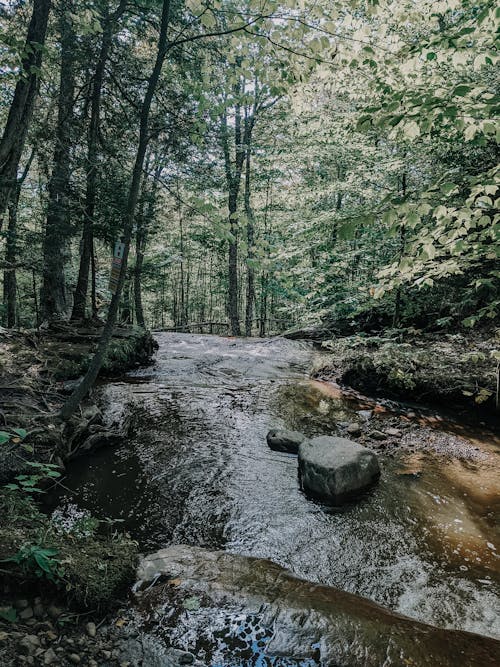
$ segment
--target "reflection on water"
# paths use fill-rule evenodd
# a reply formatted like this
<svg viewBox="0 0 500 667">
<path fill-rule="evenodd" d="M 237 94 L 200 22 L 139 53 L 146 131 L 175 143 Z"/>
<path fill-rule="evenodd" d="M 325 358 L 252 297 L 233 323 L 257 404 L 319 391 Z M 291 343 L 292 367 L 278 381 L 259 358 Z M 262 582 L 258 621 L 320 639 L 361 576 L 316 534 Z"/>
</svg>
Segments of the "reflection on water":
<svg viewBox="0 0 500 667">
<path fill-rule="evenodd" d="M 128 402 L 138 417 L 131 440 L 118 449 L 98 452 L 92 460 L 74 461 L 65 481 L 96 514 L 120 518 L 146 551 L 172 543 L 185 543 L 269 558 L 306 578 L 360 594 L 408 615 L 438 625 L 500 636 L 500 599 L 496 585 L 498 531 L 493 517 L 498 497 L 498 455 L 492 447 L 481 464 L 429 456 L 391 458 L 381 455 L 382 477 L 378 486 L 358 502 L 333 511 L 307 500 L 298 489 L 296 457 L 268 450 L 265 437 L 268 429 L 284 427 L 303 431 L 307 436 L 338 433 L 336 423 L 361 418 L 358 412 L 366 407 L 305 379 L 317 353 L 309 345 L 283 340 L 240 340 L 184 334 L 159 334 L 159 352 L 153 367 L 131 373 L 125 382 L 110 384 L 102 390 L 113 409 Z"/>
</svg>

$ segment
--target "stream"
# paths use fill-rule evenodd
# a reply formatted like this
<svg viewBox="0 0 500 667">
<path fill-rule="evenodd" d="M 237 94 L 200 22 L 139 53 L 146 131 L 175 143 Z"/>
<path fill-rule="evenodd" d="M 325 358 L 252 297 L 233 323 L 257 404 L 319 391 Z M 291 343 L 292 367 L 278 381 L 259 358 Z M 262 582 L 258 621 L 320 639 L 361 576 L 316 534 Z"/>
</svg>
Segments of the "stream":
<svg viewBox="0 0 500 667">
<path fill-rule="evenodd" d="M 160 347 L 153 365 L 129 373 L 124 379 L 101 386 L 101 400 L 109 420 L 120 420 L 131 410 L 135 417 L 130 441 L 115 449 L 104 449 L 69 464 L 64 484 L 76 494 L 79 504 L 99 516 L 123 520 L 123 526 L 139 543 L 144 553 L 172 544 L 186 544 L 270 559 L 301 577 L 367 597 L 395 611 L 436 626 L 466 630 L 500 639 L 500 596 L 498 587 L 499 531 L 495 519 L 499 496 L 498 442 L 486 435 L 472 444 L 480 450 L 474 462 L 430 453 L 379 453 L 382 472 L 380 483 L 361 499 L 341 508 L 330 509 L 307 499 L 299 489 L 296 456 L 270 451 L 265 436 L 271 428 L 292 428 L 309 436 L 340 433 L 338 424 L 361 420 L 367 416 L 362 406 L 308 378 L 312 367 L 324 354 L 309 344 L 281 339 L 236 339 L 200 335 L 161 333 L 156 335 Z"/>
</svg>

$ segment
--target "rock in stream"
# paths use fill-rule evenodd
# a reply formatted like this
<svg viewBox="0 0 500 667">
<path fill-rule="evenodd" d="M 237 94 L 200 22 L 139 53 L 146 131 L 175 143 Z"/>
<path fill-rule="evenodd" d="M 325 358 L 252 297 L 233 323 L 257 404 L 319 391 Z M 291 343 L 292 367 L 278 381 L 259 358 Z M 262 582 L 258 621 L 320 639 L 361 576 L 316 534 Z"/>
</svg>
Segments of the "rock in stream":
<svg viewBox="0 0 500 667">
<path fill-rule="evenodd" d="M 191 652 L 205 664 L 230 665 L 267 665 L 266 658 L 274 665 L 291 665 L 351 667 L 411 666 L 418 667 L 496 667 L 500 662 L 500 641 L 466 632 L 436 628 L 392 612 L 367 599 L 330 587 L 316 584 L 298 578 L 272 561 L 180 545 L 163 549 L 143 559 L 138 570 L 138 598 L 149 649 L 154 645 L 158 656 L 173 648 Z"/>
<path fill-rule="evenodd" d="M 299 469 L 302 487 L 306 494 L 325 502 L 339 504 L 357 495 L 374 484 L 380 476 L 380 469 L 376 455 L 370 450 L 352 441 L 345 438 L 326 436 L 321 436 L 306 441 L 301 444 L 299 450 Z"/>
</svg>

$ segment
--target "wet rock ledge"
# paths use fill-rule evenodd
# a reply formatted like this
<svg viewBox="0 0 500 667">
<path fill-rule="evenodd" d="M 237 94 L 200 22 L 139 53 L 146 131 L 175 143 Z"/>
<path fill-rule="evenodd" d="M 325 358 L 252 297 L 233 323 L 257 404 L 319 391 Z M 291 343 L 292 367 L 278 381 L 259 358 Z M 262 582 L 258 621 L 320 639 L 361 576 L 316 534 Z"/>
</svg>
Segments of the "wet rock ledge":
<svg viewBox="0 0 500 667">
<path fill-rule="evenodd" d="M 143 559 L 138 570 L 137 594 L 140 624 L 145 629 L 141 641 L 135 639 L 134 650 L 147 647 L 148 660 L 142 663 L 146 665 L 176 664 L 160 660 L 172 649 L 189 646 L 191 664 L 206 664 L 223 647 L 223 664 L 239 664 L 250 648 L 254 657 L 283 658 L 287 664 L 334 665 L 341 667 L 379 667 L 383 665 L 414 665 L 420 667 L 455 667 L 462 664 L 471 667 L 492 667 L 500 664 L 500 641 L 471 633 L 436 628 L 392 612 L 368 600 L 335 588 L 319 585 L 300 579 L 271 561 L 180 545 L 161 550 Z M 189 643 L 189 637 L 203 636 L 203 646 Z"/>
</svg>

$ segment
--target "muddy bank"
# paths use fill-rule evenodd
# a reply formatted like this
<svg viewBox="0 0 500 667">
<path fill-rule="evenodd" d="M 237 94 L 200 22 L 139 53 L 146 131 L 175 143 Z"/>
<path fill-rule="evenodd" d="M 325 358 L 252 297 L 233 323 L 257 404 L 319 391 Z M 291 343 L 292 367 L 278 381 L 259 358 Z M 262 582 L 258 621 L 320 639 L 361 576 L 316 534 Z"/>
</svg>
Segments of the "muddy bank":
<svg viewBox="0 0 500 667">
<path fill-rule="evenodd" d="M 353 387 L 369 395 L 416 401 L 425 404 L 435 404 L 451 410 L 467 408 L 471 415 L 488 416 L 493 420 L 498 419 L 496 405 L 498 357 L 500 353 L 500 338 L 499 334 L 488 337 L 474 336 L 467 337 L 461 334 L 430 334 L 399 333 L 392 335 L 369 336 L 360 335 L 323 341 L 323 348 L 332 352 L 332 360 L 316 370 L 316 378 L 333 379 L 342 384 Z"/>
<path fill-rule="evenodd" d="M 98 407 L 95 402 L 98 391 L 83 403 L 79 412 L 68 423 L 58 419 L 58 411 L 74 384 L 85 371 L 100 337 L 100 327 L 72 326 L 60 323 L 40 332 L 0 331 L 0 359 L 2 378 L 0 398 L 0 434 L 3 449 L 0 465 L 0 650 L 3 664 L 60 664 L 70 647 L 61 655 L 60 646 L 55 652 L 58 620 L 47 616 L 47 609 L 54 606 L 61 609 L 60 629 L 72 622 L 82 610 L 99 614 L 97 621 L 101 621 L 105 609 L 116 606 L 117 597 L 126 589 L 133 576 L 137 555 L 137 545 L 125 534 L 121 533 L 119 524 L 80 510 L 72 500 L 51 517 L 45 504 L 47 493 L 52 488 L 64 485 L 66 464 L 75 457 L 90 453 L 103 446 L 122 442 L 129 432 L 129 422 L 124 407 L 120 413 L 106 414 L 106 406 Z M 116 331 L 103 371 L 103 377 L 120 374 L 150 360 L 156 344 L 149 333 L 139 329 L 123 328 Z M 29 598 L 25 607 L 19 606 L 19 598 Z M 35 634 L 31 646 L 27 639 L 21 647 L 18 643 Z"/>
<path fill-rule="evenodd" d="M 80 412 L 65 424 L 56 416 L 66 397 L 86 369 L 98 344 L 101 327 L 72 326 L 60 323 L 40 332 L 36 331 L 15 332 L 2 329 L 0 333 L 0 370 L 1 374 L 0 409 L 0 428 L 12 436 L 4 448 L 4 455 L 0 463 L 0 482 L 7 482 L 16 474 L 24 470 L 22 463 L 25 459 L 61 464 L 81 452 L 87 452 L 105 444 L 114 443 L 127 432 L 127 424 L 110 423 L 90 398 L 83 403 Z M 122 373 L 150 361 L 156 345 L 150 333 L 136 327 L 116 330 L 101 375 L 105 377 Z"/>
</svg>

